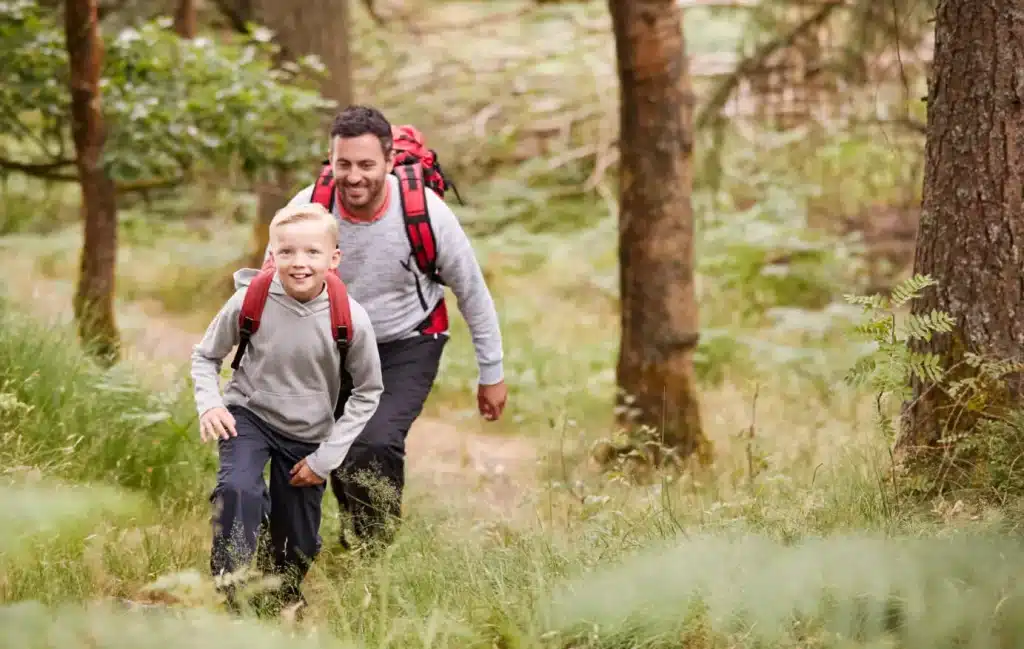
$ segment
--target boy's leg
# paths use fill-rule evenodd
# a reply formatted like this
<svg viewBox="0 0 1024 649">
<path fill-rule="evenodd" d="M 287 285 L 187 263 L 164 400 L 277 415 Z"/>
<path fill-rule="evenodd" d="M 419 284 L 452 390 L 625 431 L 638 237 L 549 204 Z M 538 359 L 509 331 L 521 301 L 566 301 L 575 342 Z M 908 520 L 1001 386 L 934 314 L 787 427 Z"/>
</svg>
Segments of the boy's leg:
<svg viewBox="0 0 1024 649">
<path fill-rule="evenodd" d="M 420 414 L 436 378 L 442 354 L 448 337 L 443 335 L 414 337 L 378 345 L 384 389 L 377 410 L 353 444 L 341 467 L 331 475 L 331 487 L 341 510 L 351 513 L 354 532 L 361 541 L 374 540 L 389 544 L 401 512 L 401 502 L 404 484 L 405 439 L 412 424 Z M 366 483 L 365 474 L 371 475 L 371 484 Z"/>
<path fill-rule="evenodd" d="M 269 526 L 272 560 L 275 572 L 284 580 L 278 594 L 281 604 L 288 605 L 302 601 L 301 585 L 310 565 L 320 551 L 321 543 L 319 532 L 321 521 L 321 506 L 326 484 L 306 487 L 294 487 L 289 484 L 291 468 L 303 458 L 316 451 L 319 445 L 300 442 L 274 434 L 270 474 L 270 497 L 273 504 L 271 511 Z"/>
<path fill-rule="evenodd" d="M 233 406 L 228 408 L 235 419 L 237 436 L 218 440 L 219 466 L 216 485 L 210 498 L 214 508 L 213 521 L 213 538 L 210 565 L 213 576 L 230 573 L 248 564 L 256 549 L 258 532 L 263 521 L 265 507 L 263 471 L 270 454 L 268 442 L 261 429 L 259 419 L 247 410 Z"/>
</svg>

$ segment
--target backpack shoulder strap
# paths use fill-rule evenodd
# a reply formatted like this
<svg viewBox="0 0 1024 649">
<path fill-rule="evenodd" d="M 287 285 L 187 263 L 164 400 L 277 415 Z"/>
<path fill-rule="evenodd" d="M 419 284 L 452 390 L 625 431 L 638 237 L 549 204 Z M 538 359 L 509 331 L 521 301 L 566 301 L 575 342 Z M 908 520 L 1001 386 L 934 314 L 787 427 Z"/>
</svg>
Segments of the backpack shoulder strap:
<svg viewBox="0 0 1024 649">
<path fill-rule="evenodd" d="M 321 170 L 311 193 L 310 202 L 322 204 L 330 213 L 332 211 L 335 197 L 333 172 L 329 160 L 325 160 L 322 164 Z"/>
<path fill-rule="evenodd" d="M 332 335 L 344 355 L 353 336 L 350 304 L 346 286 L 336 272 L 329 272 L 325 277 L 330 307 L 331 327 Z"/>
<path fill-rule="evenodd" d="M 443 284 L 436 265 L 437 253 L 436 240 L 432 226 L 427 205 L 426 189 L 422 165 L 418 163 L 396 165 L 394 172 L 399 181 L 401 202 L 405 224 L 405 229 L 419 270 L 434 281 Z"/>
<path fill-rule="evenodd" d="M 251 338 L 258 330 L 260 326 L 262 313 L 264 309 L 275 272 L 275 268 L 263 268 L 253 279 L 247 289 L 244 297 L 238 320 L 240 336 L 240 340 L 231 366 L 233 370 L 237 370 Z"/>
</svg>

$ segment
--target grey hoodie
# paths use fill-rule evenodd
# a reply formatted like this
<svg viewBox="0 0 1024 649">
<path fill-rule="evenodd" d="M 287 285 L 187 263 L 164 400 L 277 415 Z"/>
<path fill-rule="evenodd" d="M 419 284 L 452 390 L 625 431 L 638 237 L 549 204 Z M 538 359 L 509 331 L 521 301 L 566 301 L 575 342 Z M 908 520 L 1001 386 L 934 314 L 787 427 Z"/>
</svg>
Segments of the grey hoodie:
<svg viewBox="0 0 1024 649">
<path fill-rule="evenodd" d="M 288 296 L 276 275 L 272 283 L 259 330 L 251 337 L 241 364 L 227 383 L 222 397 L 219 387 L 219 376 L 223 360 L 240 341 L 238 319 L 247 286 L 259 271 L 244 268 L 234 274 L 236 291 L 212 321 L 199 344 L 193 348 L 191 371 L 198 415 L 214 407 L 238 405 L 249 409 L 282 434 L 299 441 L 320 443 L 318 450 L 306 458 L 310 469 L 324 479 L 341 464 L 352 444 L 376 410 L 383 388 L 380 364 L 374 332 L 367 312 L 349 296 L 353 330 L 346 366 L 352 378 L 353 390 L 341 417 L 336 422 L 333 416 L 341 381 L 338 349 L 331 335 L 329 303 L 326 290 L 306 304 Z"/>
</svg>

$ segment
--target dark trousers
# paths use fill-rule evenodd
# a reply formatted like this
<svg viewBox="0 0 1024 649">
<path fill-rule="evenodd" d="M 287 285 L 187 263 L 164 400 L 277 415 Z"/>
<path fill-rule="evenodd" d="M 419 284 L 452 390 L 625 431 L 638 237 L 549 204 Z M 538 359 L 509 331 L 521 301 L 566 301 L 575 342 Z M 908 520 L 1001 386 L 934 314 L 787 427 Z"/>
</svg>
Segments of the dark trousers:
<svg viewBox="0 0 1024 649">
<path fill-rule="evenodd" d="M 235 571 L 249 563 L 256 552 L 258 538 L 265 520 L 269 533 L 269 569 L 281 577 L 283 583 L 278 595 L 283 604 L 302 600 L 300 585 L 321 546 L 319 533 L 322 499 L 326 485 L 294 487 L 289 484 L 289 473 L 293 465 L 317 449 L 318 444 L 300 442 L 284 437 L 247 409 L 230 405 L 229 410 L 235 418 L 237 437 L 219 440 L 219 467 L 216 485 L 211 497 L 214 508 L 213 540 L 210 566 L 214 576 Z M 263 473 L 268 460 L 270 465 L 269 504 Z"/>
<path fill-rule="evenodd" d="M 401 513 L 401 502 L 405 481 L 405 439 L 412 424 L 420 414 L 436 378 L 443 350 L 448 340 L 447 335 L 425 335 L 378 344 L 384 389 L 377 410 L 353 444 L 343 463 L 331 476 L 331 486 L 341 511 L 350 513 L 354 534 L 362 541 L 391 542 Z M 341 544 L 346 545 L 343 531 Z"/>
</svg>

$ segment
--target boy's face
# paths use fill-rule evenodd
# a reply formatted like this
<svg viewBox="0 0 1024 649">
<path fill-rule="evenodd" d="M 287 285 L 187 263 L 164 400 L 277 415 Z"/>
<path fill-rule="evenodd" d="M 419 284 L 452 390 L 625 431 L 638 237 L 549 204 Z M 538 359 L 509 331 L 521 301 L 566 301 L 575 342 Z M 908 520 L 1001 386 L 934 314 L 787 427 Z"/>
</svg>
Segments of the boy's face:
<svg viewBox="0 0 1024 649">
<path fill-rule="evenodd" d="M 335 269 L 340 262 L 341 254 L 337 247 L 337 242 L 333 241 L 323 223 L 311 220 L 306 220 L 276 226 L 271 236 L 271 245 L 279 278 L 286 292 L 296 300 L 304 302 L 315 298 L 323 289 L 326 273 Z"/>
</svg>

